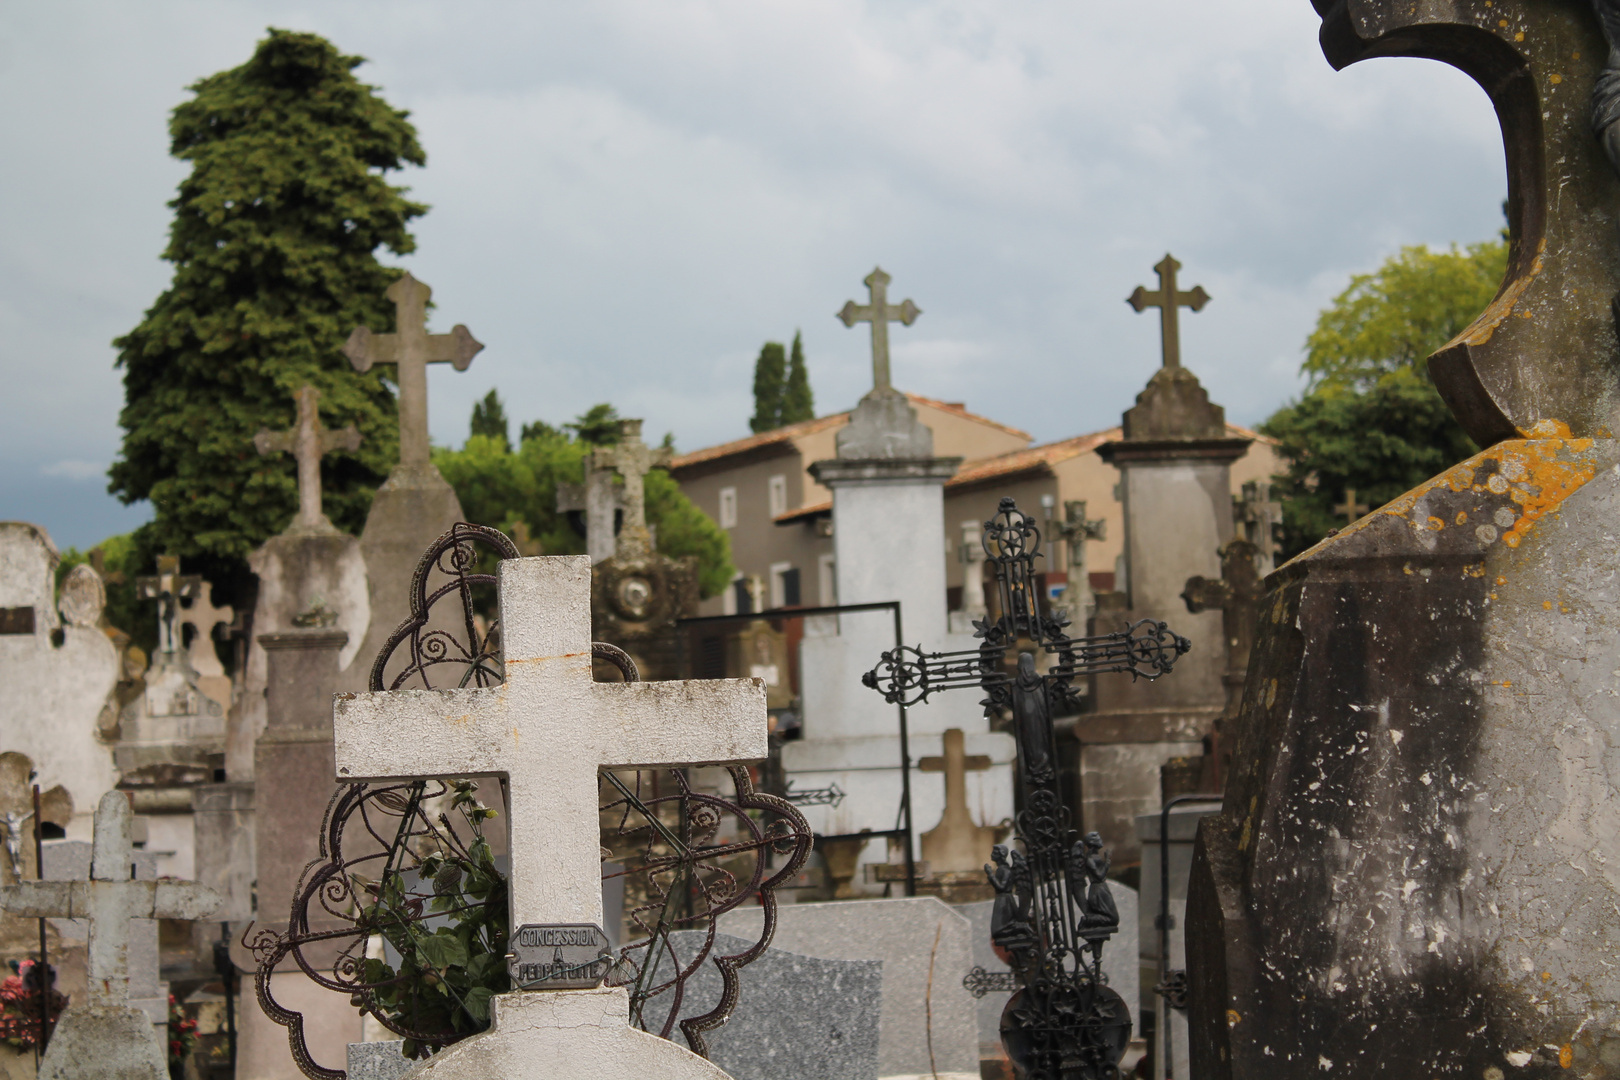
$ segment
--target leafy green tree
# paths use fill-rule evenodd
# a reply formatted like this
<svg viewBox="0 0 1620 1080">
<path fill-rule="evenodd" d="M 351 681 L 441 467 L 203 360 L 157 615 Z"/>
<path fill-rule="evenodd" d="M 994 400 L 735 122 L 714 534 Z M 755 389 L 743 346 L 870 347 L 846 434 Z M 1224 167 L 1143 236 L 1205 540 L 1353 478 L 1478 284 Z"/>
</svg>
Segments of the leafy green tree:
<svg viewBox="0 0 1620 1080">
<path fill-rule="evenodd" d="M 515 533 L 518 525 L 545 554 L 583 554 L 585 542 L 556 508 L 558 483 L 582 483 L 586 456 L 596 447 L 618 441 L 617 414 L 611 405 L 597 405 L 564 427 L 574 435 L 542 423 L 524 426 L 525 438 L 515 452 L 493 436 L 473 434 L 461 449 L 434 448 L 433 460 L 459 497 L 467 520 Z M 672 558 L 694 557 L 698 560 L 700 587 L 704 597 L 720 594 L 734 576 L 728 534 L 692 503 L 666 471 L 655 469 L 644 478 L 647 521 L 656 529 L 658 551 Z"/>
<path fill-rule="evenodd" d="M 782 344 L 774 342 L 765 342 L 756 361 L 753 383 L 755 411 L 750 421 L 750 429 L 756 434 L 780 428 L 786 381 L 786 354 Z"/>
<path fill-rule="evenodd" d="M 377 262 L 379 247 L 401 255 L 415 249 L 407 224 L 427 209 L 385 181 L 384 173 L 426 160 L 406 113 L 394 108 L 352 74 L 363 59 L 345 55 L 317 35 L 272 29 L 246 64 L 198 81 L 170 118 L 171 153 L 192 166 L 179 188 L 165 258 L 175 266 L 171 283 L 132 331 L 114 342 L 125 383 L 122 454 L 111 468 L 109 490 L 128 503 L 149 498 L 155 517 L 135 534 L 138 568 L 149 570 L 151 555 L 162 550 L 183 556 L 185 570 L 207 574 L 236 601 L 236 588 L 248 580 L 243 556 L 289 523 L 297 507 L 295 464 L 285 454 L 260 459 L 250 441 L 259 428 L 287 429 L 295 417 L 293 394 L 306 381 L 320 390 L 322 421 L 333 428 L 355 423 L 364 439 L 358 452 L 327 456 L 322 465 L 326 512 L 339 527 L 358 532 L 377 487 L 397 457 L 397 414 L 394 396 L 379 370 L 355 373 L 338 350 L 354 325 L 390 330 L 393 310 L 382 294 L 399 273 Z"/>
<path fill-rule="evenodd" d="M 509 428 L 503 405 L 496 390 L 492 388 L 482 401 L 474 403 L 470 424 L 470 434 L 475 436 L 480 435 L 496 439 L 510 451 Z"/>
<path fill-rule="evenodd" d="M 815 415 L 814 402 L 804 358 L 801 333 L 796 330 L 791 349 L 779 420 L 781 426 L 813 419 Z"/>
<path fill-rule="evenodd" d="M 1346 491 L 1354 488 L 1358 502 L 1380 506 L 1477 451 L 1428 378 L 1426 358 L 1462 330 L 1491 302 L 1505 272 L 1506 242 L 1492 241 L 1435 253 L 1421 246 L 1405 248 L 1372 273 L 1358 275 L 1322 314 L 1307 342 L 1302 370 L 1312 379 L 1304 397 L 1283 407 L 1259 427 L 1276 440 L 1287 471 L 1277 479 L 1276 493 L 1284 504 L 1284 554 L 1295 555 L 1348 521 L 1331 508 L 1343 503 Z"/>
</svg>

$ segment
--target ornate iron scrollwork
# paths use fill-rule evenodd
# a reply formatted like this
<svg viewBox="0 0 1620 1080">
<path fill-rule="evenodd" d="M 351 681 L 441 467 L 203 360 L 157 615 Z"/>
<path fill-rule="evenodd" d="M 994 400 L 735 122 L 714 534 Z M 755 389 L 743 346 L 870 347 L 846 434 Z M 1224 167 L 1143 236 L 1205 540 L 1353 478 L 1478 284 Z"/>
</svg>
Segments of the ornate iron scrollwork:
<svg viewBox="0 0 1620 1080">
<path fill-rule="evenodd" d="M 983 690 L 986 715 L 1011 715 L 1017 744 L 1022 809 L 1015 818 L 1016 845 L 997 845 L 985 870 L 996 895 L 992 916 L 992 941 L 1006 956 L 1016 987 L 1001 1018 L 1001 1039 L 1019 1075 L 1034 1080 L 1099 1080 L 1114 1078 L 1131 1033 L 1130 1011 L 1122 998 L 1107 986 L 1101 970 L 1102 947 L 1120 926 L 1108 879 L 1109 861 L 1098 833 L 1077 836 L 1059 784 L 1052 714 L 1077 700 L 1070 683 L 1080 675 L 1117 671 L 1153 680 L 1167 673 L 1191 645 L 1161 622 L 1143 620 L 1113 635 L 1069 638 L 1065 616 L 1042 612 L 1034 561 L 1040 557 L 1040 529 L 1007 498 L 1002 498 L 996 517 L 984 524 L 983 547 L 996 575 L 999 615 L 975 623 L 979 649 L 935 654 L 910 647 L 888 651 L 863 680 L 891 702 L 913 704 L 941 691 L 969 687 Z M 1051 661 L 1044 672 L 1037 668 L 1037 654 Z M 1016 663 L 1010 671 L 1005 659 L 1016 649 Z"/>
<path fill-rule="evenodd" d="M 416 781 L 381 784 L 352 783 L 336 791 L 323 822 L 318 858 L 300 876 L 287 929 L 249 928 L 243 939 L 257 959 L 256 992 L 265 1014 L 287 1028 L 291 1051 L 302 1072 L 315 1080 L 344 1080 L 346 1072 L 314 1062 L 304 1038 L 304 1016 L 276 1001 L 271 976 L 290 963 L 321 987 L 344 994 L 422 1057 L 487 1027 L 489 995 L 505 991 L 506 886 L 477 824 L 485 814 L 471 781 Z M 668 1039 L 677 1025 L 692 1050 L 706 1056 L 705 1034 L 726 1022 L 740 997 L 739 971 L 766 950 L 777 922 L 774 889 L 798 873 L 809 853 L 813 836 L 802 815 L 789 802 L 754 790 L 748 768 L 727 768 L 733 797 L 697 789 L 685 770 L 604 773 L 604 879 L 624 882 L 628 936 L 608 982 L 630 987 L 633 1023 L 655 1012 L 661 1017 L 655 1033 Z M 504 680 L 499 624 L 492 618 L 496 576 L 479 570 L 488 561 L 519 557 L 512 542 L 497 530 L 461 523 L 424 552 L 411 584 L 411 614 L 385 643 L 370 672 L 373 691 L 497 685 Z M 747 950 L 732 954 L 715 953 L 716 921 L 725 912 L 754 901 L 765 909 L 763 932 Z M 722 996 L 711 1006 L 686 1000 L 686 984 L 711 961 L 721 974 Z M 447 920 L 476 926 L 469 955 L 430 940 Z M 640 678 L 632 658 L 611 644 L 592 643 L 593 656 L 615 666 L 627 682 Z M 698 930 L 696 943 L 677 950 L 669 935 L 680 930 Z M 440 603 L 454 606 L 454 618 L 434 620 Z"/>
</svg>

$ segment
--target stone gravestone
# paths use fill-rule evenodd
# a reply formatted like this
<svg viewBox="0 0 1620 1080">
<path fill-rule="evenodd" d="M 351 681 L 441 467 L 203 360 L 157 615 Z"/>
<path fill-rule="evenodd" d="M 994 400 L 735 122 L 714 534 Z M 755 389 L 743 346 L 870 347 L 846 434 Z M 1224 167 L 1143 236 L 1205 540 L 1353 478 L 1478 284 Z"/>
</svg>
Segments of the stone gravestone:
<svg viewBox="0 0 1620 1080">
<path fill-rule="evenodd" d="M 1323 49 L 1336 68 L 1371 56 L 1424 56 L 1446 61 L 1477 79 L 1495 104 L 1506 144 L 1510 238 L 1507 275 L 1493 303 L 1429 361 L 1437 387 L 1483 451 L 1355 522 L 1277 570 L 1268 580 L 1222 814 L 1201 823 L 1192 871 L 1188 916 L 1193 1072 L 1201 1077 L 1466 1076 L 1620 1076 L 1620 920 L 1620 814 L 1611 749 L 1620 738 L 1620 546 L 1620 448 L 1614 437 L 1620 362 L 1612 302 L 1620 286 L 1620 183 L 1604 151 L 1616 146 L 1614 45 L 1588 3 L 1571 0 L 1462 0 L 1444 4 L 1350 0 L 1320 4 Z"/>
<path fill-rule="evenodd" d="M 961 981 L 972 966 L 971 926 L 958 911 L 932 896 L 909 899 L 866 900 L 786 905 L 779 909 L 773 947 L 809 956 L 843 960 L 882 960 L 883 979 L 878 1076 L 930 1076 L 936 1072 L 944 1080 L 980 1076 L 975 1002 Z M 757 941 L 764 915 L 760 908 L 737 909 L 720 918 L 722 932 Z"/>
<path fill-rule="evenodd" d="M 1172 759 L 1198 757 L 1225 700 L 1222 678 L 1227 666 L 1221 613 L 1208 611 L 1188 618 L 1181 594 L 1190 575 L 1219 576 L 1219 549 L 1234 537 L 1229 464 L 1244 454 L 1251 440 L 1229 437 L 1222 407 L 1211 402 L 1196 376 L 1182 364 L 1178 313 L 1182 306 L 1198 312 L 1210 299 L 1201 286 L 1185 292 L 1177 285 L 1178 262 L 1169 254 L 1155 267 L 1161 286 L 1152 292 L 1138 286 L 1128 301 L 1134 309 L 1160 308 L 1163 362 L 1123 418 L 1123 438 L 1098 447 L 1098 454 L 1119 468 L 1124 517 L 1125 608 L 1098 607 L 1092 633 L 1107 633 L 1144 618 L 1173 622 L 1192 641 L 1192 651 L 1176 664 L 1177 678 L 1149 683 L 1116 673 L 1095 678 L 1094 711 L 1077 717 L 1071 730 L 1078 745 L 1080 816 L 1084 829 L 1101 832 L 1122 865 L 1137 860 L 1134 818 L 1160 804 L 1160 768 Z"/>
<path fill-rule="evenodd" d="M 129 933 L 134 920 L 161 918 L 196 920 L 211 914 L 219 898 L 210 890 L 187 881 L 132 881 L 134 866 L 129 803 L 125 793 L 114 791 L 103 796 L 95 815 L 94 847 L 89 880 L 23 882 L 0 890 L 0 907 L 16 916 L 84 918 L 89 919 L 88 984 L 85 1002 L 72 1004 L 62 1013 L 39 1067 L 40 1080 L 69 1080 L 89 1076 L 115 1077 L 119 1080 L 167 1080 L 166 1052 L 145 1012 L 131 1006 L 129 999 Z"/>
<path fill-rule="evenodd" d="M 359 540 L 336 529 L 322 510 L 321 461 L 328 453 L 358 449 L 360 435 L 352 426 L 336 432 L 324 429 L 319 418 L 319 392 L 306 383 L 295 396 L 296 416 L 294 428 L 284 432 L 259 431 L 252 442 L 260 455 L 288 453 L 295 459 L 299 490 L 299 509 L 290 525 L 249 555 L 248 564 L 259 580 L 242 694 L 237 714 L 233 716 L 227 742 L 227 780 L 236 784 L 253 779 L 255 741 L 267 726 L 268 655 L 260 638 L 294 629 L 295 619 L 314 611 L 329 611 L 350 637 L 339 657 L 339 670 L 346 670 L 363 657 L 350 679 L 367 675 L 372 654 L 360 654 L 360 644 L 373 620 L 366 562 Z"/>
<path fill-rule="evenodd" d="M 960 905 L 955 909 L 971 923 L 972 967 L 963 977 L 963 984 L 977 1000 L 976 1016 L 981 1060 L 1004 1058 L 1000 1041 L 1000 1018 L 1015 984 L 1012 970 L 995 953 L 991 940 L 993 900 Z M 1139 899 L 1137 891 L 1112 879 L 1109 886 L 1120 916 L 1119 928 L 1103 947 L 1102 969 L 1107 985 L 1120 995 L 1130 1007 L 1135 1039 L 1142 1039 L 1139 1007 L 1141 984 L 1139 957 Z"/>
<path fill-rule="evenodd" d="M 768 948 L 740 972 L 741 990 L 737 1006 L 725 1024 L 707 1035 L 711 1061 L 737 1080 L 878 1080 L 879 1052 L 883 963 L 880 959 L 828 959 L 802 955 L 778 948 Z M 719 1003 L 723 981 L 711 957 L 685 985 L 680 1015 L 686 1017 L 704 1014 Z M 706 931 L 678 931 L 669 936 L 676 959 L 689 966 L 706 936 Z M 668 995 L 649 1001 L 643 1015 L 646 1030 L 660 1030 L 668 1015 Z M 737 955 L 750 948 L 753 942 L 717 933 L 710 955 Z"/>
<path fill-rule="evenodd" d="M 396 307 L 395 333 L 375 334 L 364 327 L 355 327 L 343 349 L 357 371 L 365 372 L 376 364 L 395 364 L 399 414 L 400 460 L 374 498 L 360 541 L 369 581 L 369 626 L 354 630 L 356 654 L 366 660 L 348 675 L 351 690 L 369 686 L 367 666 L 389 636 L 409 614 L 408 588 L 420 556 L 435 540 L 464 517 L 458 498 L 431 461 L 427 417 L 427 364 L 447 363 L 464 372 L 483 347 L 463 325 L 457 324 L 449 334 L 429 334 L 426 329 L 426 309 L 432 290 L 407 272 L 390 286 L 386 294 Z"/>
<path fill-rule="evenodd" d="M 491 1029 L 444 1050 L 414 1072 L 415 1077 L 527 1077 L 541 1060 L 553 1075 L 686 1077 L 721 1080 L 723 1071 L 682 1047 L 628 1026 L 628 991 L 600 985 L 611 962 L 603 930 L 598 780 L 601 768 L 657 768 L 761 761 L 767 754 L 764 688 L 754 679 L 599 684 L 592 679 L 589 557 L 536 557 L 504 560 L 498 568 L 505 683 L 492 688 L 340 694 L 333 707 L 336 772 L 338 781 L 501 775 L 508 787 L 509 895 L 515 992 L 493 998 Z"/>
</svg>

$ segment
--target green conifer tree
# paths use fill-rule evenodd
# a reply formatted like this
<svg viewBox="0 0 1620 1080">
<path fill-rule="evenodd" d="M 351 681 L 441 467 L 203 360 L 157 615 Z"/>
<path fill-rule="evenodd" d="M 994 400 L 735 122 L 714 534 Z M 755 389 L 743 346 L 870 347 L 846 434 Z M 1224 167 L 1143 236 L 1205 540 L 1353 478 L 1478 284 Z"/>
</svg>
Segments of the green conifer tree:
<svg viewBox="0 0 1620 1080">
<path fill-rule="evenodd" d="M 492 388 L 485 398 L 474 404 L 470 422 L 470 436 L 486 436 L 497 440 L 509 452 L 511 448 L 508 421 L 501 401 L 496 390 Z"/>
<path fill-rule="evenodd" d="M 357 374 L 339 350 L 354 325 L 390 331 L 393 307 L 382 294 L 399 273 L 376 261 L 379 246 L 401 255 L 415 248 L 407 223 L 427 210 L 385 181 L 383 173 L 426 161 L 406 113 L 391 106 L 352 73 L 363 59 L 344 55 L 320 36 L 271 29 L 247 64 L 200 80 L 170 118 L 171 153 L 193 167 L 171 204 L 175 214 L 164 258 L 175 266 L 171 283 L 132 331 L 114 342 L 125 381 L 122 454 L 109 471 L 109 489 L 127 503 L 149 498 L 155 518 L 136 533 L 139 567 L 157 550 L 182 555 L 186 569 L 207 573 L 234 603 L 247 552 L 286 526 L 297 508 L 295 465 L 287 455 L 260 458 L 251 445 L 256 430 L 290 428 L 296 412 L 292 393 L 308 381 L 320 391 L 322 420 L 330 428 L 355 423 L 363 437 L 358 453 L 327 455 L 322 466 L 326 512 L 341 529 L 360 530 L 375 490 L 397 458 L 397 409 L 379 369 Z"/>
<path fill-rule="evenodd" d="M 780 422 L 782 426 L 812 419 L 815 415 L 814 402 L 804 358 L 801 333 L 796 330 L 791 349 L 787 377 L 783 395 Z"/>
<path fill-rule="evenodd" d="M 786 359 L 784 345 L 774 342 L 765 342 L 756 361 L 753 384 L 755 411 L 750 421 L 751 430 L 756 433 L 766 432 L 782 426 L 781 417 L 785 387 Z"/>
</svg>

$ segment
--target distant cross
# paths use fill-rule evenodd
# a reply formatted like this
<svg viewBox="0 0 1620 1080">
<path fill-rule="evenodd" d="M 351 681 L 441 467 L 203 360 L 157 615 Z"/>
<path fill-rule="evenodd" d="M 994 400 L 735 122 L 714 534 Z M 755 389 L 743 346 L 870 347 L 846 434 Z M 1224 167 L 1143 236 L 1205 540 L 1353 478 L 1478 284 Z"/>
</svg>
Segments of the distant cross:
<svg viewBox="0 0 1620 1080">
<path fill-rule="evenodd" d="M 202 919 L 215 911 L 221 899 L 214 889 L 192 882 L 171 879 L 135 881 L 129 799 L 123 791 L 110 791 L 103 796 L 95 813 L 91 880 L 69 881 L 23 881 L 0 890 L 0 906 L 12 915 L 29 918 L 72 918 L 89 920 L 87 1003 L 93 1007 L 129 1007 L 127 957 L 132 919 Z"/>
<path fill-rule="evenodd" d="M 1273 571 L 1279 546 L 1276 533 L 1282 521 L 1282 505 L 1271 498 L 1271 483 L 1267 479 L 1243 483 L 1241 498 L 1234 496 L 1234 515 L 1245 538 L 1257 547 L 1257 570 L 1262 578 Z"/>
<path fill-rule="evenodd" d="M 596 448 L 591 460 L 596 469 L 617 471 L 623 480 L 621 503 L 625 513 L 617 545 L 644 555 L 652 549 L 651 537 L 645 520 L 644 477 L 652 468 L 669 466 L 673 456 L 667 447 L 648 447 L 641 439 L 642 419 L 621 419 L 620 424 L 620 441 L 615 445 Z"/>
<path fill-rule="evenodd" d="M 768 756 L 765 686 L 753 679 L 621 683 L 593 681 L 591 657 L 591 562 L 584 555 L 508 559 L 499 564 L 499 604 L 506 682 L 492 688 L 382 692 L 339 696 L 334 702 L 335 761 L 339 781 L 498 775 L 506 778 L 509 802 L 510 914 L 513 925 L 603 924 L 598 777 L 601 769 L 642 769 L 755 762 Z"/>
<path fill-rule="evenodd" d="M 961 522 L 961 542 L 958 549 L 958 556 L 963 567 L 962 612 L 971 619 L 983 618 L 987 613 L 983 574 L 984 553 L 982 543 L 982 525 L 977 521 Z"/>
<path fill-rule="evenodd" d="M 457 324 L 448 335 L 426 333 L 426 308 L 432 290 L 407 272 L 390 286 L 385 294 L 396 306 L 396 332 L 387 334 L 373 334 L 367 327 L 355 327 L 342 350 L 358 372 L 366 372 L 374 364 L 397 364 L 398 406 L 400 426 L 400 466 L 421 467 L 429 465 L 426 365 L 430 363 L 451 363 L 458 372 L 466 370 L 477 353 L 483 349 L 464 325 Z"/>
<path fill-rule="evenodd" d="M 149 576 L 141 576 L 136 579 L 137 598 L 143 600 L 154 599 L 159 602 L 159 652 L 173 653 L 177 646 L 179 601 L 183 599 L 195 599 L 204 587 L 203 579 L 197 575 L 181 575 L 179 556 L 161 555 L 157 557 L 157 574 Z"/>
<path fill-rule="evenodd" d="M 992 826 L 979 826 L 973 820 L 968 807 L 965 778 L 967 771 L 987 771 L 993 766 L 988 755 L 966 755 L 964 732 L 959 728 L 949 728 L 942 734 L 942 756 L 924 756 L 917 761 L 919 772 L 943 772 L 945 784 L 945 806 L 939 825 L 923 834 L 921 838 L 923 858 L 928 861 L 931 873 L 973 871 L 982 867 L 1000 831 Z"/>
<path fill-rule="evenodd" d="M 886 289 L 892 278 L 879 267 L 863 280 L 869 289 L 870 303 L 860 306 L 849 300 L 837 314 L 846 327 L 853 327 L 856 322 L 865 321 L 871 323 L 872 354 L 874 390 L 887 390 L 892 388 L 891 380 L 888 335 L 888 323 L 895 320 L 909 327 L 922 311 L 909 298 L 897 306 L 888 304 Z"/>
<path fill-rule="evenodd" d="M 1086 517 L 1087 503 L 1083 500 L 1066 500 L 1064 504 L 1065 516 L 1063 523 L 1056 526 L 1056 535 L 1067 543 L 1068 573 L 1064 600 L 1072 621 L 1086 620 L 1094 604 L 1086 561 L 1085 546 L 1089 540 L 1103 540 L 1106 536 L 1106 519 L 1090 519 Z"/>
<path fill-rule="evenodd" d="M 1162 362 L 1164 367 L 1172 368 L 1181 366 L 1178 311 L 1181 306 L 1189 307 L 1195 312 L 1200 311 L 1211 299 L 1201 285 L 1187 292 L 1178 292 L 1176 275 L 1181 266 L 1168 252 L 1164 259 L 1155 266 L 1160 282 L 1160 289 L 1150 292 L 1141 286 L 1137 287 L 1126 301 L 1139 313 L 1148 307 L 1159 307 L 1161 312 Z"/>
<path fill-rule="evenodd" d="M 1223 633 L 1226 640 L 1228 663 L 1223 679 L 1226 693 L 1224 717 L 1236 717 L 1240 704 L 1250 656 L 1256 633 L 1257 610 L 1263 587 L 1257 568 L 1257 546 L 1247 540 L 1235 539 L 1219 549 L 1223 577 L 1211 580 L 1198 575 L 1187 579 L 1182 597 L 1190 613 L 1219 609 L 1223 614 Z"/>
<path fill-rule="evenodd" d="M 587 552 L 595 564 L 614 558 L 616 551 L 616 535 L 621 523 L 619 515 L 626 509 L 624 488 L 614 483 L 613 470 L 596 466 L 593 460 L 587 459 L 585 463 L 585 479 L 583 484 L 561 483 L 557 484 L 557 510 L 564 513 L 575 512 L 583 514 Z"/>
<path fill-rule="evenodd" d="M 296 392 L 297 412 L 296 426 L 292 431 L 277 432 L 261 429 L 254 437 L 254 445 L 261 456 L 279 452 L 291 453 L 297 461 L 299 510 L 291 532 L 336 532 L 323 512 L 320 462 L 324 455 L 341 449 L 352 452 L 359 447 L 361 438 L 354 424 L 340 430 L 327 430 L 322 427 L 318 411 L 319 392 L 312 385 L 306 384 Z"/>
<path fill-rule="evenodd" d="M 1344 515 L 1347 520 L 1347 524 L 1352 523 L 1368 512 L 1369 508 L 1366 504 L 1357 502 L 1356 497 L 1357 493 L 1355 488 L 1346 488 L 1344 502 L 1333 507 L 1332 510 L 1335 515 Z"/>
</svg>

